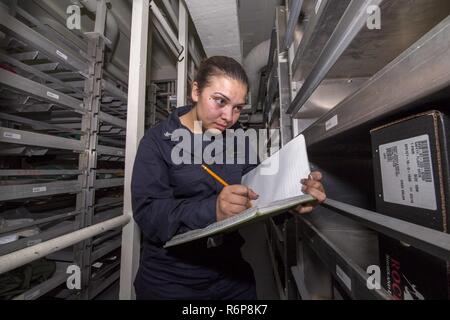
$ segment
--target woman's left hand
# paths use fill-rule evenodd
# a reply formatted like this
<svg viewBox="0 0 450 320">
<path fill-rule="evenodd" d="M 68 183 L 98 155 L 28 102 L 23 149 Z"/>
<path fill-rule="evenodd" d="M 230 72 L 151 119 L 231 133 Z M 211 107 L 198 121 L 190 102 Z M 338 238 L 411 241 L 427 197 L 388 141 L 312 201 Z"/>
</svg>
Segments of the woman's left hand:
<svg viewBox="0 0 450 320">
<path fill-rule="evenodd" d="M 302 191 L 306 194 L 310 195 L 317 199 L 317 201 L 303 205 L 298 206 L 292 213 L 306 214 L 312 212 L 314 208 L 318 205 L 322 203 L 326 200 L 326 196 L 324 188 L 321 182 L 322 178 L 322 174 L 317 171 L 313 172 L 309 175 L 309 179 L 305 179 L 301 180 L 302 185 Z"/>
</svg>

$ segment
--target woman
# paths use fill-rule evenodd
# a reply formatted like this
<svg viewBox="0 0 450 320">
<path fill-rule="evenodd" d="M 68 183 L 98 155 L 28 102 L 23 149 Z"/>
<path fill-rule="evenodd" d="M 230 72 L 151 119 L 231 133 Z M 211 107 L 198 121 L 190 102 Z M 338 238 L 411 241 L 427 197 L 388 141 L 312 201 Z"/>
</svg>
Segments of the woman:
<svg viewBox="0 0 450 320">
<path fill-rule="evenodd" d="M 249 88 L 247 76 L 241 65 L 231 58 L 216 56 L 202 62 L 192 88 L 193 107 L 188 106 L 177 109 L 164 121 L 147 131 L 140 144 L 135 163 L 132 181 L 132 193 L 134 218 L 143 233 L 143 249 L 135 285 L 137 299 L 256 299 L 255 283 L 252 269 L 239 253 L 244 241 L 237 231 L 222 236 L 220 243 L 200 240 L 167 249 L 163 248 L 164 243 L 177 234 L 200 228 L 240 213 L 250 206 L 250 201 L 256 199 L 257 195 L 247 187 L 240 185 L 241 177 L 256 166 L 247 162 L 243 164 L 211 164 L 210 168 L 228 182 L 229 186 L 224 187 L 204 171 L 195 157 L 196 152 L 187 153 L 188 163 L 175 164 L 174 157 L 178 142 L 172 137 L 182 128 L 194 139 L 206 131 L 220 134 L 226 130 L 239 128 L 238 120 Z M 325 201 L 325 194 L 321 182 L 321 173 L 313 172 L 309 180 L 303 181 L 303 190 L 316 198 L 318 203 Z M 300 214 L 312 211 L 314 204 L 295 209 Z M 202 151 L 209 143 L 201 141 Z"/>
</svg>

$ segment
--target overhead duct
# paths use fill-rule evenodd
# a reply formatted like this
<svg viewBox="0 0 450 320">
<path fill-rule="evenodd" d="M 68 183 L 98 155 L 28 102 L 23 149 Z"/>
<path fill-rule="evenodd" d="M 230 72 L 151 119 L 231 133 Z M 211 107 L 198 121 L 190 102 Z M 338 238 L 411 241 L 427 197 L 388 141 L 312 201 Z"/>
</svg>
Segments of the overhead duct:
<svg viewBox="0 0 450 320">
<path fill-rule="evenodd" d="M 237 1 L 223 0 L 185 0 L 186 4 L 206 53 L 207 56 L 222 55 L 231 57 L 242 63 L 242 50 L 239 25 L 237 5 Z"/>
<path fill-rule="evenodd" d="M 249 79 L 251 95 L 252 109 L 253 113 L 256 109 L 257 97 L 259 85 L 261 69 L 266 66 L 269 58 L 270 46 L 270 39 L 262 42 L 252 49 L 245 58 L 243 65 Z"/>
</svg>

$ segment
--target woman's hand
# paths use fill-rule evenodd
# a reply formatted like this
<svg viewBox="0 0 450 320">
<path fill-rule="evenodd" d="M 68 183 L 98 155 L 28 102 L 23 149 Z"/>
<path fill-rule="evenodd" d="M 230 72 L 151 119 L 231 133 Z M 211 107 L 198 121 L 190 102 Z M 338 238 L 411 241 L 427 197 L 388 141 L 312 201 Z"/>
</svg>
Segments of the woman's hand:
<svg viewBox="0 0 450 320">
<path fill-rule="evenodd" d="M 216 213 L 217 221 L 220 221 L 240 213 L 245 210 L 251 207 L 251 200 L 256 200 L 259 196 L 253 191 L 249 188 L 245 186 L 241 185 L 232 185 L 226 187 L 222 190 L 218 196 L 216 204 Z"/>
<path fill-rule="evenodd" d="M 305 194 L 309 194 L 317 199 L 317 201 L 303 205 L 298 206 L 298 207 L 290 212 L 293 213 L 304 214 L 312 212 L 314 208 L 318 205 L 322 203 L 326 200 L 326 196 L 325 191 L 321 182 L 322 178 L 322 174 L 317 171 L 311 173 L 308 179 L 304 179 L 300 182 L 303 184 L 302 190 Z"/>
</svg>

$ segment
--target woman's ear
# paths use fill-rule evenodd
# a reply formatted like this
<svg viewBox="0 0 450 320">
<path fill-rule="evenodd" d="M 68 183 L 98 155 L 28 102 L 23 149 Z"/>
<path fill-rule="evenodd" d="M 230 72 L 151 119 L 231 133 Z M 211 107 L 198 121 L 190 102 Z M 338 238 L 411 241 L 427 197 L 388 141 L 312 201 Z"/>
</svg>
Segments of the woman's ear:
<svg viewBox="0 0 450 320">
<path fill-rule="evenodd" d="M 196 103 L 198 102 L 200 94 L 198 83 L 195 80 L 192 85 L 192 89 L 191 96 L 193 102 Z"/>
</svg>

